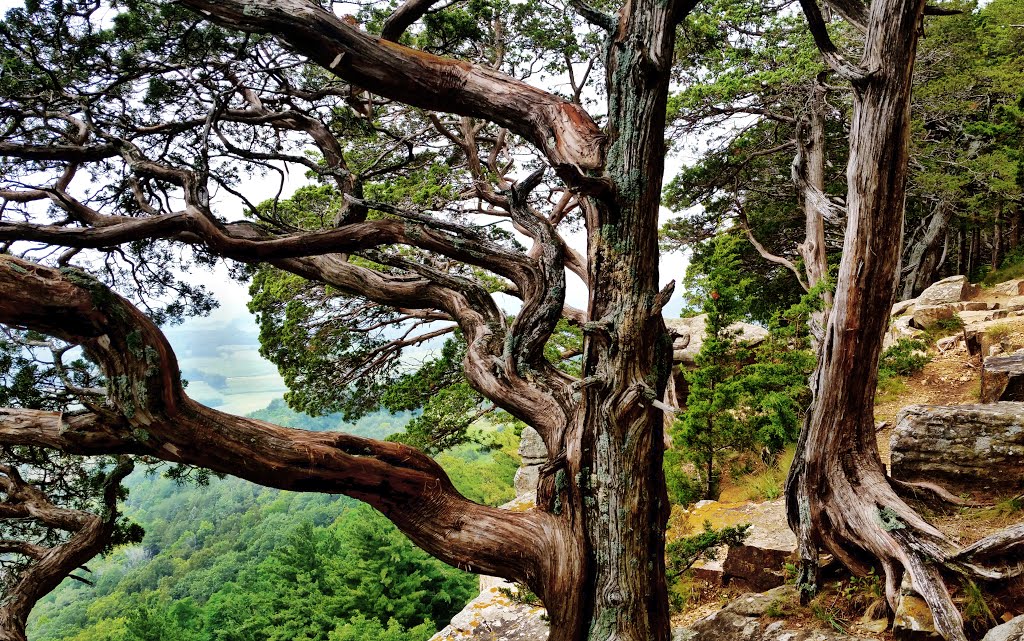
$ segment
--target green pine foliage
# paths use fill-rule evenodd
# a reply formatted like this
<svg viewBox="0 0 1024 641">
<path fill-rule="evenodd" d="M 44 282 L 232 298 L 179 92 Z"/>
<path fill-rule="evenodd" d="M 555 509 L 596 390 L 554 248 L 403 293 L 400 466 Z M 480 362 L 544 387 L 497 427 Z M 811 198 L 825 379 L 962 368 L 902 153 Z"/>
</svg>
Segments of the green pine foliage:
<svg viewBox="0 0 1024 641">
<path fill-rule="evenodd" d="M 718 499 L 721 471 L 726 457 L 757 449 L 773 458 L 787 445 L 796 440 L 804 412 L 810 401 L 808 378 L 817 362 L 808 340 L 808 321 L 821 295 L 814 291 L 788 310 L 774 315 L 767 340 L 754 347 L 744 344 L 730 327 L 749 315 L 750 279 L 743 274 L 738 249 L 745 240 L 723 233 L 711 241 L 702 261 L 692 264 L 687 276 L 688 293 L 694 306 L 706 315 L 704 341 L 696 358 L 696 368 L 686 373 L 689 389 L 685 412 L 670 431 L 674 448 L 666 452 L 665 465 L 669 492 L 674 501 L 686 505 L 698 499 Z M 684 472 L 684 467 L 695 471 L 695 478 Z"/>
<path fill-rule="evenodd" d="M 676 55 L 703 70 L 700 74 L 680 79 L 669 99 L 669 129 L 679 141 L 698 131 L 707 142 L 666 187 L 662 204 L 681 215 L 663 226 L 662 244 L 666 250 L 689 249 L 733 228 L 742 212 L 754 236 L 771 252 L 800 264 L 797 246 L 804 234 L 804 212 L 790 170 L 795 154 L 795 137 L 823 63 L 801 18 L 750 0 L 716 0 L 700 5 L 681 25 Z M 929 17 L 925 23 L 914 74 L 911 147 L 904 244 L 904 279 L 910 279 L 922 259 L 921 242 L 932 219 L 938 216 L 947 235 L 931 242 L 931 261 L 945 260 L 928 278 L 963 273 L 980 280 L 996 265 L 1000 268 L 989 283 L 1024 275 L 1019 229 L 1024 191 L 1024 34 L 1024 8 L 1019 0 L 967 1 L 951 4 L 957 15 Z M 763 259 L 751 244 L 741 248 L 741 262 L 759 295 L 751 299 L 750 316 L 765 323 L 779 307 L 795 304 L 802 290 L 787 268 Z M 824 112 L 826 141 L 825 191 L 839 207 L 846 191 L 845 174 L 850 94 L 830 81 Z M 841 220 L 826 220 L 829 264 L 839 263 Z M 831 36 L 842 45 L 860 37 L 839 19 L 828 26 Z M 912 297 L 930 283 L 904 281 L 898 291 Z"/>
<path fill-rule="evenodd" d="M 697 368 L 685 374 L 690 387 L 683 420 L 677 423 L 672 435 L 674 444 L 684 450 L 686 458 L 695 466 L 703 489 L 703 498 L 716 499 L 719 491 L 719 478 L 722 456 L 729 451 L 750 448 L 753 444 L 753 434 L 737 410 L 743 390 L 740 374 L 750 353 L 729 327 L 743 317 L 746 285 L 750 282 L 742 277 L 735 249 L 740 240 L 733 236 L 723 235 L 713 240 L 714 248 L 706 270 L 690 279 L 688 290 L 691 296 L 701 295 L 701 310 L 706 316 L 704 341 L 696 358 Z"/>
<path fill-rule="evenodd" d="M 714 529 L 709 521 L 704 521 L 703 530 L 697 534 L 675 540 L 666 545 L 666 561 L 669 577 L 677 578 L 687 571 L 700 559 L 715 560 L 717 551 L 722 545 L 731 546 L 741 545 L 749 534 L 750 524 L 743 524 L 735 526 L 728 526 L 718 530 Z"/>
</svg>

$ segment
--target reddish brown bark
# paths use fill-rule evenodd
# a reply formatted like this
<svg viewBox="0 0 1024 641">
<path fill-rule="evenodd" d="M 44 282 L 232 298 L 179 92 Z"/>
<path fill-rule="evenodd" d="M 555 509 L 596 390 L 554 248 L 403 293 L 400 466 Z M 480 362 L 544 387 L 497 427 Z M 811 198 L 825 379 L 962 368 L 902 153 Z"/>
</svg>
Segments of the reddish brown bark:
<svg viewBox="0 0 1024 641">
<path fill-rule="evenodd" d="M 0 601 L 0 641 L 26 641 L 25 626 L 32 607 L 70 574 L 98 554 L 109 544 L 119 514 L 117 510 L 117 491 L 121 482 L 134 468 L 129 458 L 123 456 L 104 481 L 101 503 L 102 514 L 98 515 L 83 511 L 64 508 L 50 502 L 45 494 L 21 478 L 16 468 L 0 464 L 0 490 L 7 496 L 0 504 L 0 518 L 32 519 L 46 526 L 68 532 L 66 540 L 51 547 L 29 544 L 22 541 L 0 541 L 0 554 L 15 553 L 30 558 L 27 566 L 19 572 Z"/>
<path fill-rule="evenodd" d="M 346 216 L 335 230 L 281 236 L 241 223 L 221 224 L 209 205 L 204 176 L 147 158 L 143 151 L 121 140 L 112 149 L 134 178 L 178 186 L 186 205 L 180 212 L 155 213 L 137 192 L 145 216 L 131 217 L 98 212 L 69 195 L 65 184 L 31 192 L 32 198 L 47 197 L 81 228 L 0 222 L 0 240 L 33 240 L 79 248 L 104 247 L 153 237 L 200 245 L 218 255 L 248 262 L 263 261 L 386 307 L 457 322 L 467 342 L 466 377 L 486 398 L 537 428 L 553 461 L 542 485 L 539 510 L 517 515 L 477 505 L 461 497 L 431 458 L 404 446 L 335 434 L 311 434 L 220 413 L 191 401 L 181 389 L 173 354 L 159 331 L 136 310 L 82 273 L 57 271 L 6 257 L 0 258 L 0 322 L 49 333 L 81 345 L 105 370 L 115 411 L 65 419 L 55 414 L 13 410 L 0 412 L 0 442 L 51 447 L 77 453 L 128 452 L 204 467 L 279 488 L 343 493 L 376 505 L 421 547 L 458 566 L 527 582 L 543 597 L 552 619 L 552 639 L 665 639 L 669 636 L 663 534 L 668 509 L 661 469 L 662 416 L 651 404 L 663 393 L 671 351 L 659 314 L 668 294 L 657 290 L 657 223 L 663 165 L 665 110 L 676 23 L 693 3 L 642 1 L 598 21 L 613 30 L 607 68 L 611 99 L 607 136 L 579 106 L 487 68 L 434 56 L 371 37 L 308 1 L 184 2 L 220 24 L 274 34 L 336 75 L 386 98 L 466 116 L 457 136 L 435 117 L 433 125 L 464 150 L 480 198 L 503 211 L 535 244 L 523 255 L 483 242 L 466 228 L 421 214 L 351 199 L 353 206 L 379 209 L 404 220 L 357 221 Z M 515 184 L 503 177 L 502 193 L 486 187 L 473 117 L 497 123 L 533 143 L 571 188 L 549 217 L 531 209 L 527 195 L 542 173 Z M 401 243 L 506 277 L 523 304 L 514 321 L 508 321 L 486 289 L 471 281 L 392 259 L 400 274 L 354 264 L 342 254 Z M 592 293 L 587 314 L 568 309 L 568 316 L 586 326 L 583 379 L 577 381 L 554 369 L 543 356 L 543 347 L 563 314 L 566 267 L 587 279 Z M 291 114 L 269 112 L 252 92 L 244 93 L 251 110 L 224 112 L 224 120 L 243 123 L 256 118 L 307 134 L 324 155 L 341 191 L 353 194 L 340 148 L 316 124 Z M 589 237 L 587 260 L 570 250 L 554 229 L 570 206 L 584 209 Z M 82 163 L 98 152 L 56 149 L 53 159 Z M 44 151 L 17 145 L 4 155 L 24 158 Z M 428 3 L 410 2 L 395 30 Z M 486 167 L 499 174 L 493 150 Z"/>
<path fill-rule="evenodd" d="M 114 417 L 78 416 L 70 424 L 58 413 L 6 409 L 1 434 L 5 443 L 51 447 L 83 455 L 117 451 L 145 454 L 229 474 L 280 489 L 342 493 L 367 502 L 384 512 L 420 546 L 455 566 L 529 581 L 553 560 L 544 542 L 558 536 L 561 526 L 545 512 L 515 514 L 475 504 L 460 496 L 435 460 L 410 446 L 341 434 L 299 431 L 218 412 L 190 400 L 182 389 L 175 355 L 159 329 L 135 308 L 83 273 L 58 271 L 0 255 L 0 323 L 30 328 L 77 343 L 100 364 L 111 383 L 111 400 L 119 410 Z"/>
</svg>

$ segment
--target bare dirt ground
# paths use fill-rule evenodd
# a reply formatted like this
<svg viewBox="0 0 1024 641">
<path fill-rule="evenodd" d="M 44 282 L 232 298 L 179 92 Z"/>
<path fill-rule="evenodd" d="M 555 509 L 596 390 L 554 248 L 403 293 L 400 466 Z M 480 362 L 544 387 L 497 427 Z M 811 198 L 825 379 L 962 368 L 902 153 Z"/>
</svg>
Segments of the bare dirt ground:
<svg viewBox="0 0 1024 641">
<path fill-rule="evenodd" d="M 962 345 L 944 354 L 931 350 L 932 360 L 919 372 L 901 381 L 906 388 L 897 394 L 883 393 L 877 397 L 875 408 L 876 423 L 885 425 L 878 431 L 878 446 L 883 463 L 888 466 L 890 459 L 889 441 L 898 411 L 910 405 L 955 405 L 977 403 L 980 386 L 980 357 L 971 357 Z"/>
</svg>

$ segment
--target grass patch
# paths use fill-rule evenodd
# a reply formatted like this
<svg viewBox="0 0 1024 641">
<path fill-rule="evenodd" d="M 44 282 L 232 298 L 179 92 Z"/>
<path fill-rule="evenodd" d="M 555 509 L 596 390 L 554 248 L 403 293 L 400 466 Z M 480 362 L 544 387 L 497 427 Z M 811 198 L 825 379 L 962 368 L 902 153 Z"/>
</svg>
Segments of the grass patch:
<svg viewBox="0 0 1024 641">
<path fill-rule="evenodd" d="M 742 482 L 748 500 L 774 500 L 782 496 L 786 478 L 795 455 L 795 446 L 791 445 L 782 451 L 776 461 L 761 471 L 750 475 Z"/>
<path fill-rule="evenodd" d="M 1000 323 L 992 325 L 985 329 L 985 336 L 993 342 L 1001 342 L 1010 336 L 1013 331 L 1012 325 L 1008 323 Z"/>
<path fill-rule="evenodd" d="M 997 344 L 1001 346 L 1005 352 L 1013 352 L 1023 346 L 1020 342 L 1018 333 L 1021 328 L 1020 325 L 1009 322 L 1004 322 L 991 325 L 984 330 L 985 344 L 983 347 L 987 348 Z"/>
<path fill-rule="evenodd" d="M 959 314 L 955 313 L 952 317 L 947 319 L 940 319 L 934 324 L 928 327 L 924 331 L 925 333 L 933 343 L 939 339 L 956 334 L 962 331 L 966 323 Z"/>
<path fill-rule="evenodd" d="M 900 376 L 891 374 L 883 375 L 880 371 L 876 393 L 876 402 L 882 403 L 892 401 L 906 393 L 909 389 L 908 385 Z"/>
<path fill-rule="evenodd" d="M 999 269 L 989 272 L 981 281 L 984 286 L 992 286 L 1005 281 L 1024 278 L 1024 258 L 1019 253 L 1015 252 L 1004 259 L 1003 264 Z"/>
<path fill-rule="evenodd" d="M 966 630 L 975 632 L 979 636 L 992 627 L 996 626 L 999 622 L 989 604 L 987 595 L 983 591 L 974 581 L 964 579 L 961 584 L 963 592 L 959 600 Z"/>
<path fill-rule="evenodd" d="M 849 622 L 847 619 L 843 618 L 838 608 L 834 604 L 826 604 L 820 599 L 813 601 L 810 605 L 811 613 L 817 619 L 840 634 L 846 634 Z"/>
</svg>

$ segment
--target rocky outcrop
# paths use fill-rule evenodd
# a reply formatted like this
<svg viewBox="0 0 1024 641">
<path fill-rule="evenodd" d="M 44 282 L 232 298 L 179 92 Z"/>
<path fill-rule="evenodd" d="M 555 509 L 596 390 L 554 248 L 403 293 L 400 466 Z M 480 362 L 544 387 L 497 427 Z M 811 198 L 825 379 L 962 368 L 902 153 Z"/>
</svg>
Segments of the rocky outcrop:
<svg viewBox="0 0 1024 641">
<path fill-rule="evenodd" d="M 549 626 L 544 617 L 545 611 L 542 606 L 520 603 L 509 597 L 508 593 L 516 594 L 516 588 L 513 584 L 488 577 L 482 577 L 482 593 L 452 619 L 449 625 L 432 637 L 430 641 L 543 641 L 548 638 Z"/>
<path fill-rule="evenodd" d="M 746 594 L 732 601 L 722 609 L 686 628 L 673 630 L 673 641 L 868 641 L 861 637 L 820 629 L 806 629 L 795 627 L 783 620 L 772 621 L 769 617 L 796 603 L 798 599 L 795 586 L 785 585 L 761 594 Z"/>
<path fill-rule="evenodd" d="M 898 302 L 893 305 L 890 316 L 895 318 L 911 310 L 915 305 L 917 301 L 916 299 L 909 299 L 907 300 Z"/>
<path fill-rule="evenodd" d="M 673 361 L 691 367 L 695 365 L 695 357 L 699 352 L 704 340 L 707 315 L 703 314 L 695 317 L 676 319 L 664 319 L 668 331 L 673 340 Z M 768 336 L 768 332 L 764 328 L 747 323 L 735 323 L 728 328 L 736 333 L 737 340 L 746 341 L 751 344 L 757 344 L 761 342 Z"/>
<path fill-rule="evenodd" d="M 916 307 L 932 306 L 956 303 L 971 297 L 974 288 L 968 281 L 967 276 L 957 275 L 946 278 L 936 282 L 923 291 L 916 301 Z"/>
<path fill-rule="evenodd" d="M 944 320 L 952 320 L 956 312 L 950 305 L 915 305 L 912 317 L 913 320 L 912 325 L 919 329 L 927 329 L 932 327 Z"/>
<path fill-rule="evenodd" d="M 938 483 L 954 494 L 964 492 L 1001 493 L 1018 491 L 1024 478 L 1024 403 L 1016 402 L 950 406 L 909 406 L 899 413 L 891 438 L 891 476 L 900 481 Z"/>
<path fill-rule="evenodd" d="M 716 528 L 751 523 L 744 545 L 718 549 L 714 560 L 700 561 L 694 565 L 695 576 L 712 584 L 727 585 L 758 592 L 779 586 L 784 582 L 783 566 L 795 553 L 797 542 L 787 523 L 784 499 L 759 503 L 732 504 L 709 501 L 698 503 L 691 511 L 688 518 L 692 531 L 681 534 L 685 537 L 700 530 L 706 520 Z"/>
<path fill-rule="evenodd" d="M 1017 353 L 1007 356 L 998 356 L 984 359 L 981 377 L 981 390 L 980 399 L 982 403 L 991 403 L 1001 401 L 1024 401 L 1024 353 Z"/>
<path fill-rule="evenodd" d="M 1020 641 L 1024 640 L 1024 615 L 1018 616 L 1003 624 L 997 626 L 989 630 L 982 641 Z"/>
<path fill-rule="evenodd" d="M 1010 296 L 1017 296 L 1024 295 L 1024 280 L 1018 279 L 1004 282 L 994 286 L 990 291 L 995 294 Z"/>
<path fill-rule="evenodd" d="M 545 641 L 549 635 L 545 609 L 540 604 L 525 604 L 508 596 L 518 592 L 517 586 L 497 577 L 480 576 L 480 594 L 452 619 L 449 625 L 433 636 L 429 641 L 467 641 L 471 640 L 502 641 Z M 535 505 L 535 495 L 532 490 L 500 508 L 512 511 L 526 511 Z"/>
<path fill-rule="evenodd" d="M 534 428 L 527 426 L 522 431 L 518 452 L 521 458 L 521 465 L 514 478 L 514 486 L 518 497 L 535 491 L 538 483 L 540 467 L 547 462 L 547 453 L 546 448 L 540 435 Z"/>
<path fill-rule="evenodd" d="M 883 349 L 887 349 L 895 344 L 902 339 L 915 339 L 924 335 L 922 331 L 916 329 L 912 326 L 913 320 L 913 315 L 904 315 L 892 319 L 883 341 Z"/>
</svg>

